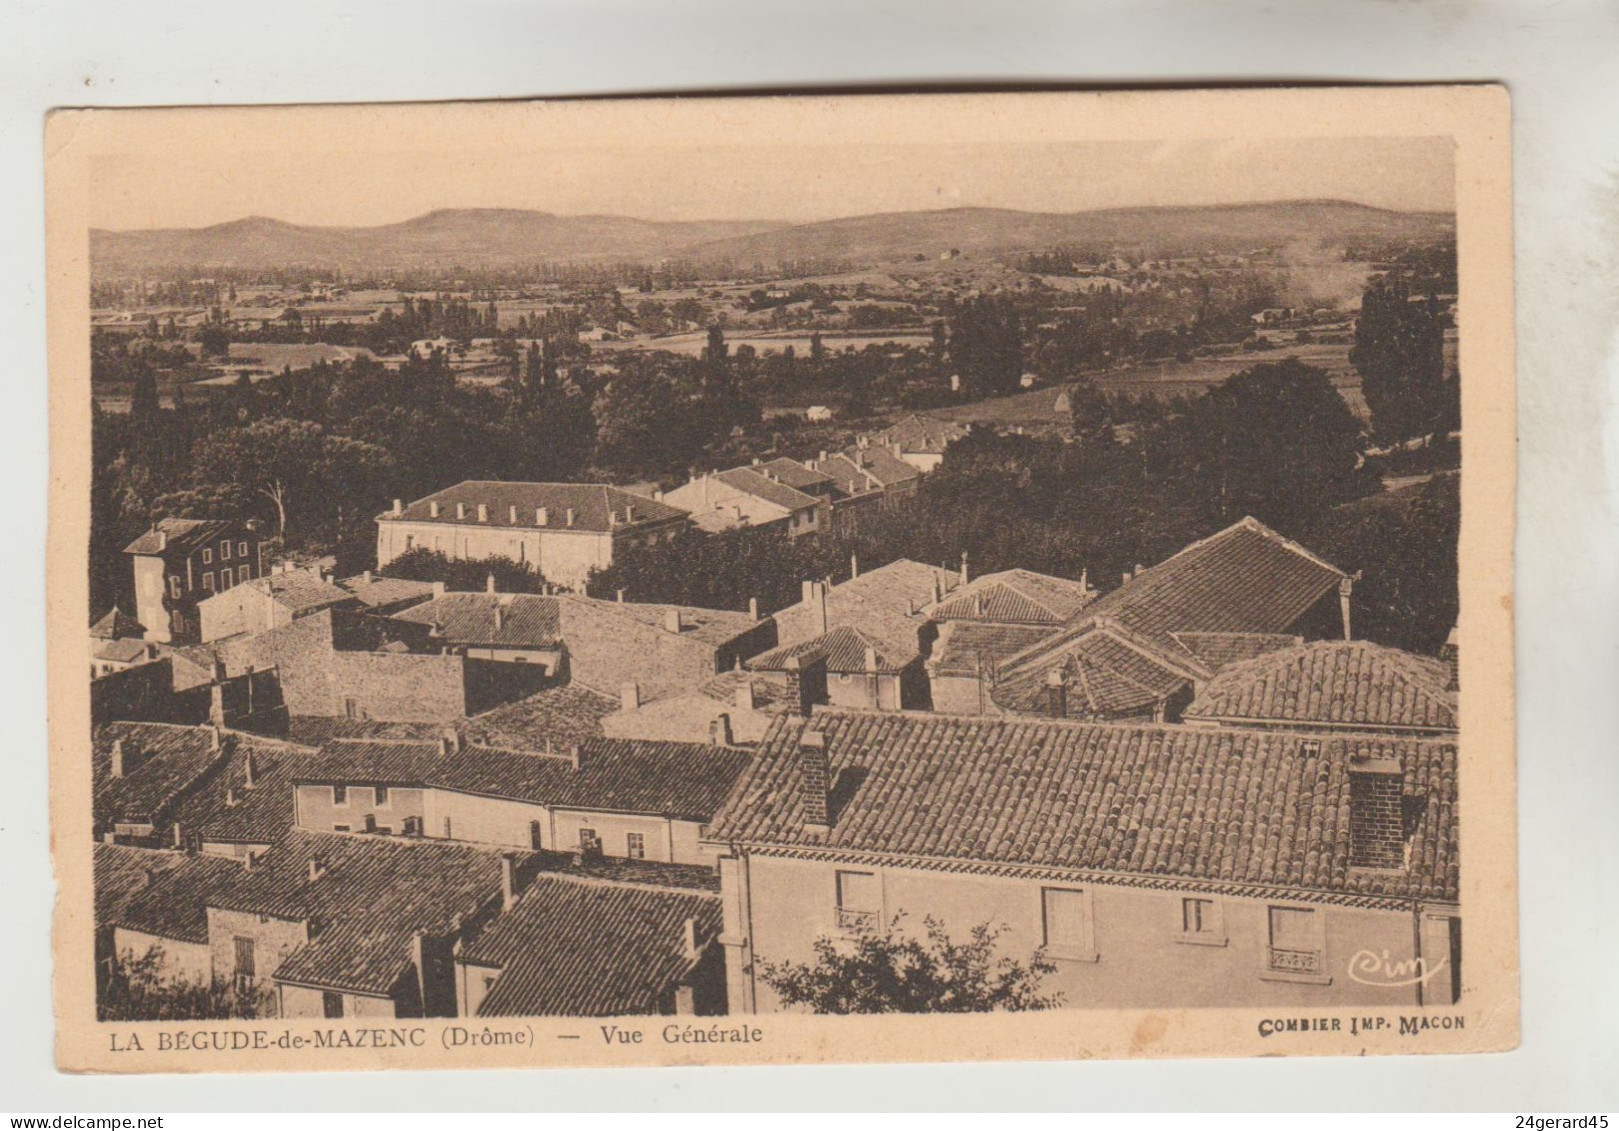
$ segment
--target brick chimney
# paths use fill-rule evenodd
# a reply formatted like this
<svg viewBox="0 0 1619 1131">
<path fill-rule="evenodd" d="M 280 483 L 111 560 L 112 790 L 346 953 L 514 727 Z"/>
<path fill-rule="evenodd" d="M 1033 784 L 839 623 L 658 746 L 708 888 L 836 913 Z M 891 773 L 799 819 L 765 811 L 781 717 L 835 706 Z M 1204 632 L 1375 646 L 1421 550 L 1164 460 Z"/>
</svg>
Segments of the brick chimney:
<svg viewBox="0 0 1619 1131">
<path fill-rule="evenodd" d="M 575 524 L 575 512 L 574 508 L 567 508 L 565 512 L 565 525 L 571 527 Z"/>
<path fill-rule="evenodd" d="M 439 580 L 431 582 L 431 587 L 432 595 L 435 599 L 444 597 L 447 592 L 447 587 L 444 581 Z"/>
<path fill-rule="evenodd" d="M 812 606 L 813 619 L 815 635 L 823 635 L 828 631 L 827 588 L 826 583 L 816 582 L 815 587 L 814 600 Z"/>
<path fill-rule="evenodd" d="M 687 960 L 695 962 L 699 957 L 695 918 L 688 917 L 684 920 L 683 929 L 683 951 Z"/>
<path fill-rule="evenodd" d="M 548 507 L 536 507 L 536 525 L 540 527 L 544 527 L 548 525 L 549 519 Z"/>
<path fill-rule="evenodd" d="M 638 709 L 640 705 L 640 696 L 638 683 L 632 681 L 621 685 L 621 703 L 623 711 L 633 711 Z"/>
<path fill-rule="evenodd" d="M 621 588 L 615 589 L 616 602 L 622 604 L 625 600 L 625 589 Z"/>
<path fill-rule="evenodd" d="M 851 552 L 850 559 L 850 570 L 851 580 L 858 578 L 859 572 L 857 555 Z"/>
<path fill-rule="evenodd" d="M 969 557 L 968 552 L 964 550 L 961 554 L 960 563 L 960 581 L 963 586 L 967 585 L 969 581 Z"/>
<path fill-rule="evenodd" d="M 748 604 L 748 611 L 750 619 L 755 622 L 760 621 L 759 606 L 757 597 L 750 597 Z"/>
<path fill-rule="evenodd" d="M 681 633 L 685 627 L 682 608 L 677 607 L 666 610 L 665 617 L 665 627 L 667 631 L 677 634 Z"/>
<path fill-rule="evenodd" d="M 466 516 L 466 504 L 463 502 L 456 502 L 456 515 L 457 519 L 464 519 Z"/>
<path fill-rule="evenodd" d="M 246 755 L 244 763 L 244 788 L 250 790 L 257 788 L 258 782 L 256 759 L 254 754 L 250 749 Z"/>
<path fill-rule="evenodd" d="M 498 591 L 495 577 L 493 572 L 486 573 L 486 593 L 493 594 Z"/>
<path fill-rule="evenodd" d="M 391 512 L 394 516 L 398 516 L 402 514 L 403 505 L 401 499 L 397 498 L 392 500 L 392 507 Z"/>
<path fill-rule="evenodd" d="M 121 778 L 125 776 L 126 770 L 125 758 L 126 750 L 123 738 L 115 739 L 111 748 L 111 776 L 115 778 Z"/>
<path fill-rule="evenodd" d="M 1046 676 L 1046 694 L 1048 714 L 1051 718 L 1058 719 L 1065 718 L 1067 714 L 1067 690 L 1062 671 L 1055 667 Z"/>
<path fill-rule="evenodd" d="M 518 521 L 516 505 L 510 505 L 508 509 L 508 517 L 509 525 L 516 526 Z"/>
<path fill-rule="evenodd" d="M 630 524 L 636 521 L 635 507 L 632 503 L 625 506 L 624 519 L 625 524 Z"/>
<path fill-rule="evenodd" d="M 814 707 L 820 700 L 818 694 L 825 677 L 825 660 L 823 656 L 807 662 L 799 656 L 790 656 L 783 665 L 786 673 L 789 709 L 806 718 L 812 714 Z"/>
<path fill-rule="evenodd" d="M 432 519 L 440 517 L 440 504 L 437 500 L 429 502 L 429 515 Z"/>
<path fill-rule="evenodd" d="M 824 734 L 819 731 L 806 729 L 799 737 L 798 753 L 800 773 L 800 794 L 804 809 L 804 824 L 806 831 L 825 834 L 830 830 L 829 793 L 831 781 L 830 765 Z"/>
<path fill-rule="evenodd" d="M 504 607 L 499 602 L 494 606 L 493 613 L 493 624 L 495 632 L 499 632 L 503 629 L 504 619 Z"/>
<path fill-rule="evenodd" d="M 1370 758 L 1351 762 L 1349 769 L 1350 791 L 1350 864 L 1354 867 L 1382 869 L 1403 869 L 1406 865 L 1406 842 L 1404 826 L 1404 779 L 1400 760 Z"/>
<path fill-rule="evenodd" d="M 581 769 L 582 763 L 582 752 L 580 744 L 575 743 L 570 746 L 568 755 L 571 766 L 576 771 Z"/>
<path fill-rule="evenodd" d="M 503 911 L 510 911 L 517 901 L 515 879 L 515 860 L 510 854 L 502 854 L 500 858 L 500 882 L 502 906 Z"/>
<path fill-rule="evenodd" d="M 172 828 L 173 848 L 183 850 L 186 846 L 186 839 L 185 832 L 180 822 L 176 821 Z"/>
</svg>

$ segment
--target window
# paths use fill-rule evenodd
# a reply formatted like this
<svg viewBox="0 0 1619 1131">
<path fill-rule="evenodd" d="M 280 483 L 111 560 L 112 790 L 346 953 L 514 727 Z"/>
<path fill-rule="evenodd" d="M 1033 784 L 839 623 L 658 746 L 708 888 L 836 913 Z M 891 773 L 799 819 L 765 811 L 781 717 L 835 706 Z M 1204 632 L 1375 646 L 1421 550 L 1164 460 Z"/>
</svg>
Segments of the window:
<svg viewBox="0 0 1619 1131">
<path fill-rule="evenodd" d="M 333 833 L 347 833 L 351 832 L 351 826 L 347 824 L 333 824 Z"/>
<path fill-rule="evenodd" d="M 406 535 L 405 540 L 405 549 L 408 551 L 414 548 L 415 540 L 413 535 Z"/>
<path fill-rule="evenodd" d="M 1312 908 L 1273 906 L 1268 908 L 1268 942 L 1267 967 L 1270 971 L 1284 974 L 1319 975 L 1322 971 L 1322 943 L 1320 915 Z"/>
<path fill-rule="evenodd" d="M 380 807 L 387 807 L 389 804 L 389 788 L 384 785 L 378 785 L 374 787 L 375 806 Z"/>
<path fill-rule="evenodd" d="M 202 551 L 202 561 L 204 565 L 212 564 L 213 558 L 212 550 L 208 548 L 204 548 Z"/>
<path fill-rule="evenodd" d="M 536 851 L 543 850 L 542 829 L 541 821 L 529 821 L 529 831 L 531 848 Z"/>
<path fill-rule="evenodd" d="M 452 839 L 452 827 L 451 818 L 447 816 L 442 819 L 442 835 L 444 839 Z"/>
<path fill-rule="evenodd" d="M 644 834 L 635 832 L 629 832 L 626 837 L 627 844 L 626 855 L 633 859 L 644 859 L 646 854 Z"/>
<path fill-rule="evenodd" d="M 251 567 L 248 565 L 242 565 L 238 570 L 239 580 L 243 582 L 251 580 Z"/>
<path fill-rule="evenodd" d="M 344 1014 L 344 999 L 341 993 L 329 991 L 322 991 L 323 1018 L 342 1018 Z"/>
<path fill-rule="evenodd" d="M 601 842 L 596 831 L 592 828 L 581 827 L 578 831 L 578 844 L 580 848 L 588 852 L 599 851 Z"/>
<path fill-rule="evenodd" d="M 177 575 L 170 575 L 170 588 L 171 596 L 177 598 L 182 596 L 182 589 L 181 578 Z"/>
<path fill-rule="evenodd" d="M 881 913 L 881 892 L 878 877 L 872 873 L 839 870 L 836 874 L 837 925 L 840 930 L 857 931 L 876 929 Z"/>
<path fill-rule="evenodd" d="M 215 579 L 212 571 L 202 573 L 202 586 L 205 591 L 212 592 L 215 587 Z"/>
<path fill-rule="evenodd" d="M 1043 946 L 1050 957 L 1094 960 L 1095 954 L 1088 893 L 1081 889 L 1042 888 Z"/>
<path fill-rule="evenodd" d="M 1308 739 L 1301 742 L 1300 747 L 1300 753 L 1301 757 L 1308 758 L 1318 757 L 1321 752 L 1321 744 L 1319 740 Z"/>
<path fill-rule="evenodd" d="M 346 785 L 334 785 L 331 787 L 332 797 L 332 804 L 337 807 L 347 807 L 348 803 L 347 790 Z"/>
<path fill-rule="evenodd" d="M 234 981 L 238 990 L 249 990 L 253 987 L 256 977 L 256 964 L 255 941 L 252 937 L 237 936 L 233 938 L 234 964 Z"/>
<path fill-rule="evenodd" d="M 242 541 L 237 543 L 237 549 L 238 557 L 244 558 L 244 559 L 248 557 L 248 545 L 246 541 Z"/>
<path fill-rule="evenodd" d="M 231 544 L 229 540 L 225 540 L 220 545 L 220 556 L 222 561 L 226 561 L 231 559 Z"/>
<path fill-rule="evenodd" d="M 348 719 L 356 719 L 360 717 L 360 712 L 358 701 L 351 697 L 344 698 L 344 717 Z"/>
</svg>

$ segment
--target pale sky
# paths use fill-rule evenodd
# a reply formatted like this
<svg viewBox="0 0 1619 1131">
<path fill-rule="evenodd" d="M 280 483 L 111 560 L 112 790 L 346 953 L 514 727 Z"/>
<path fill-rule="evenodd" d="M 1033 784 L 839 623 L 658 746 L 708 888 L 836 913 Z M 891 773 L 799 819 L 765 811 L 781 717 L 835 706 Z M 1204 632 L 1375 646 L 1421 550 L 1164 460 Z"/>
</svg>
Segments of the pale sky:
<svg viewBox="0 0 1619 1131">
<path fill-rule="evenodd" d="M 1404 210 L 1452 210 L 1455 197 L 1452 142 L 1440 137 L 1207 140 L 830 144 L 760 140 L 742 144 L 675 143 L 526 145 L 522 136 L 412 147 L 408 136 L 373 134 L 350 146 L 295 147 L 273 133 L 260 144 L 237 133 L 229 146 L 125 152 L 96 158 L 90 223 L 105 228 L 198 227 L 257 214 L 300 224 L 359 226 L 401 221 L 438 208 L 509 207 L 568 214 L 616 214 L 653 220 L 752 219 L 804 221 L 889 211 L 976 206 L 1062 212 L 1113 207 L 1333 198 Z"/>
</svg>

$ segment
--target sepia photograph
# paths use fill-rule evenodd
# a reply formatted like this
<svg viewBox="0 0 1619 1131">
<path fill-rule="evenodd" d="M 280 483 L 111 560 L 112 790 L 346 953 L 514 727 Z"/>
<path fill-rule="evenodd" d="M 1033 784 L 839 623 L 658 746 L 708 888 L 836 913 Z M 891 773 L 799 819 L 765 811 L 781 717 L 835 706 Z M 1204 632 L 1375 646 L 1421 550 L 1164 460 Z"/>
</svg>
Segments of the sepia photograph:
<svg viewBox="0 0 1619 1131">
<path fill-rule="evenodd" d="M 950 95 L 71 112 L 51 120 L 52 751 L 59 1063 L 99 1071 L 1482 1051 L 1517 1043 L 1511 591 L 1513 423 L 1506 96 L 1496 87 L 1054 95 Z"/>
</svg>

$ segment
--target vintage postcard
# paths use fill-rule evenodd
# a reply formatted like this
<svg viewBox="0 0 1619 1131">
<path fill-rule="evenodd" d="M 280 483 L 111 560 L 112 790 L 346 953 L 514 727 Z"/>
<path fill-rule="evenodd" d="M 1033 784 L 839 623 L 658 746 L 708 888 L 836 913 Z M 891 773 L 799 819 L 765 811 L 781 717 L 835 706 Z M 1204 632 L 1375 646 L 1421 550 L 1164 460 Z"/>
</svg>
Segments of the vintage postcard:
<svg viewBox="0 0 1619 1131">
<path fill-rule="evenodd" d="M 1514 408 L 1508 97 L 1499 87 L 753 98 L 57 112 L 47 127 L 53 486 L 49 598 L 58 1064 L 71 1071 L 144 1072 L 1474 1052 L 1514 1047 L 1518 1034 L 1512 639 Z"/>
</svg>

